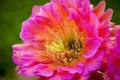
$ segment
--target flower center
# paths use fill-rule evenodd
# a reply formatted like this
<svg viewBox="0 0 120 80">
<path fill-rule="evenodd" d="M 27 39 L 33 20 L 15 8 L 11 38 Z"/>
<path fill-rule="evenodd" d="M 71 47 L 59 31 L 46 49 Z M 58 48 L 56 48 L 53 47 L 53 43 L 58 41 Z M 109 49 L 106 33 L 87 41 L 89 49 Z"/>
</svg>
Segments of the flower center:
<svg viewBox="0 0 120 80">
<path fill-rule="evenodd" d="M 54 29 L 56 30 L 52 31 L 56 33 L 52 34 L 55 36 L 53 40 L 52 38 L 51 42 L 49 39 L 46 41 L 49 41 L 45 43 L 45 46 L 47 50 L 47 54 L 54 62 L 65 65 L 71 64 L 75 62 L 76 61 L 80 60 L 81 57 L 84 51 L 86 38 L 86 33 L 83 29 L 83 31 L 79 31 L 79 27 L 77 26 L 73 20 L 67 20 L 65 19 L 64 21 L 59 24 L 57 28 Z M 59 31 L 56 31 L 57 30 Z"/>
<path fill-rule="evenodd" d="M 81 41 L 78 39 L 69 39 L 68 41 L 64 42 L 61 40 L 56 41 L 58 42 L 52 42 L 51 44 L 47 44 L 46 47 L 49 53 L 49 56 L 56 62 L 62 64 L 67 65 L 74 61 L 78 60 L 79 56 L 83 54 L 81 53 L 83 48 L 82 46 L 83 46 Z"/>
</svg>

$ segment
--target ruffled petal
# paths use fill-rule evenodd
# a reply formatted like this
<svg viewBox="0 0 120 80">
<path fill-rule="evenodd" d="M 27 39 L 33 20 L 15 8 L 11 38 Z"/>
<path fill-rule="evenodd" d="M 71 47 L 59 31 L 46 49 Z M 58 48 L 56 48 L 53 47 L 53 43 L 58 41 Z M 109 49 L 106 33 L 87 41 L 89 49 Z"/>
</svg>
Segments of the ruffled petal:
<svg viewBox="0 0 120 80">
<path fill-rule="evenodd" d="M 88 60 L 86 65 L 89 71 L 93 71 L 99 69 L 101 65 L 104 55 L 104 53 L 101 49 L 101 51 L 98 51 L 95 56 L 89 59 Z"/>
<path fill-rule="evenodd" d="M 74 79 L 72 78 L 76 75 L 74 74 L 72 74 L 66 71 L 62 71 L 57 74 L 53 75 L 53 77 L 49 79 L 52 80 L 69 80 Z"/>
<path fill-rule="evenodd" d="M 49 77 L 53 75 L 54 70 L 49 68 L 49 66 L 42 64 L 40 64 L 34 67 L 35 71 L 34 73 L 38 76 L 42 76 Z"/>
<path fill-rule="evenodd" d="M 86 49 L 87 47 L 87 50 L 85 54 L 84 53 L 83 57 L 88 58 L 93 57 L 95 55 L 99 48 L 102 42 L 102 39 L 100 38 L 89 38 L 87 42 Z"/>
<path fill-rule="evenodd" d="M 78 63 L 78 65 L 65 67 L 61 67 L 60 70 L 64 71 L 68 71 L 69 72 L 72 74 L 77 73 L 82 73 L 83 68 L 83 64 L 82 63 Z"/>
</svg>

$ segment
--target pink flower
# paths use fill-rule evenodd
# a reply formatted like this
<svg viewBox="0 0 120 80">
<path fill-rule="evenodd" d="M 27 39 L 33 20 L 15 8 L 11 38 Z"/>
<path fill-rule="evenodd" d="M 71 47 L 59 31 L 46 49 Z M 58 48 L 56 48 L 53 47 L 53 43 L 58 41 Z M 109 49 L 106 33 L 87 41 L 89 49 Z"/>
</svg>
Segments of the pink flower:
<svg viewBox="0 0 120 80">
<path fill-rule="evenodd" d="M 116 36 L 115 40 L 113 41 L 113 45 L 112 45 L 108 55 L 107 68 L 105 74 L 105 79 L 108 80 L 120 80 L 120 25 L 116 25 L 113 29 L 112 33 L 113 35 L 113 31 Z"/>
<path fill-rule="evenodd" d="M 101 1 L 95 8 L 90 7 L 90 1 L 88 0 L 51 0 L 51 2 L 46 4 L 42 6 L 34 6 L 32 12 L 32 14 L 29 19 L 23 22 L 22 26 L 22 30 L 20 36 L 24 43 L 23 44 L 19 44 L 13 45 L 13 54 L 12 58 L 15 64 L 17 64 L 16 70 L 19 74 L 27 77 L 36 76 L 40 77 L 40 79 L 45 80 L 69 80 L 73 79 L 78 80 L 85 80 L 89 78 L 92 71 L 94 71 L 98 70 L 101 66 L 104 55 L 104 53 L 107 47 L 107 44 L 109 36 L 109 24 L 112 16 L 113 10 L 111 9 L 107 9 L 104 13 L 105 7 L 105 1 Z"/>
</svg>

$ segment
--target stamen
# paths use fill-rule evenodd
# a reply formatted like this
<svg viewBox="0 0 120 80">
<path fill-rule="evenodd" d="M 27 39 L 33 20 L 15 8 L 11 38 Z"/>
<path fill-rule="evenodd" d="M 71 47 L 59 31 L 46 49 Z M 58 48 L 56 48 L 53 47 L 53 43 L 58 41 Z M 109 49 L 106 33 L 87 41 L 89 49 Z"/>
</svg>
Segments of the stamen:
<svg viewBox="0 0 120 80">
<path fill-rule="evenodd" d="M 49 52 L 47 53 L 51 53 L 48 55 L 51 56 L 52 60 L 53 58 L 55 62 L 62 64 L 67 65 L 74 61 L 78 59 L 81 54 L 82 46 L 82 42 L 78 39 L 69 39 L 69 41 L 66 41 L 64 45 L 62 41 L 62 40 L 57 41 L 59 42 L 52 42 L 51 44 L 47 44 L 46 47 L 46 48 L 50 50 L 48 50 Z"/>
<path fill-rule="evenodd" d="M 83 31 L 79 31 L 79 29 L 73 20 L 69 20 L 67 19 L 66 21 L 66 19 L 61 23 L 59 24 L 59 28 L 54 35 L 55 39 L 54 38 L 52 42 L 50 41 L 49 43 L 49 39 L 47 43 L 45 43 L 45 46 L 47 50 L 47 54 L 54 62 L 59 63 L 65 65 L 71 64 L 75 61 L 80 60 L 80 58 L 84 50 L 84 48 L 86 37 L 85 38 L 86 34 L 84 30 Z"/>
</svg>

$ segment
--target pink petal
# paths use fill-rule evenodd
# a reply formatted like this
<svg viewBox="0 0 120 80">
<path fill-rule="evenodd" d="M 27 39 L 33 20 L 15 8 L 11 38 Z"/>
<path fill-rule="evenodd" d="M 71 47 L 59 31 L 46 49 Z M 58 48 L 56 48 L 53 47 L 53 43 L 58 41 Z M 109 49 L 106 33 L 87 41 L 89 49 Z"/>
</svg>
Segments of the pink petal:
<svg viewBox="0 0 120 80">
<path fill-rule="evenodd" d="M 96 37 L 98 34 L 97 27 L 95 27 L 95 26 L 88 23 L 89 22 L 84 21 L 84 24 L 83 24 L 86 29 L 87 35 L 89 37 Z"/>
<path fill-rule="evenodd" d="M 100 25 L 99 30 L 98 28 L 99 33 L 99 36 L 105 38 L 107 38 L 108 37 L 110 33 L 109 28 L 109 23 L 107 22 L 102 22 Z"/>
<path fill-rule="evenodd" d="M 72 74 L 77 73 L 81 73 L 83 69 L 83 64 L 81 63 L 77 63 L 79 64 L 74 66 L 62 67 L 60 68 L 61 70 L 70 72 Z"/>
<path fill-rule="evenodd" d="M 93 11 L 99 18 L 104 12 L 106 4 L 105 1 L 101 1 L 94 9 Z"/>
<path fill-rule="evenodd" d="M 72 80 L 75 75 L 76 74 L 70 74 L 70 73 L 66 71 L 62 71 L 56 74 L 51 78 L 49 79 L 52 80 Z"/>
<path fill-rule="evenodd" d="M 20 65 L 18 64 L 22 64 L 23 61 L 21 57 L 23 54 L 22 50 L 22 46 L 25 46 L 23 45 L 17 44 L 12 46 L 13 50 L 12 61 L 13 59 L 14 63 Z"/>
<path fill-rule="evenodd" d="M 51 0 L 51 4 L 54 5 L 54 6 L 56 10 L 59 15 L 59 16 L 64 17 L 68 16 L 67 15 L 67 13 L 62 6 L 60 2 L 60 0 Z"/>
<path fill-rule="evenodd" d="M 27 67 L 22 67 L 18 72 L 18 74 L 22 75 L 26 77 L 28 77 L 35 76 L 34 71 L 34 67 L 26 68 Z"/>
<path fill-rule="evenodd" d="M 37 23 L 33 21 L 35 20 L 30 19 L 29 20 L 24 22 L 23 24 L 22 31 L 20 37 L 22 38 L 24 42 L 28 42 L 36 40 L 42 41 L 45 40 L 45 39 L 47 35 L 45 32 L 46 32 L 45 28 L 41 26 L 43 25 L 39 24 L 37 24 Z M 42 35 L 46 35 L 44 36 L 40 36 Z M 43 33 L 44 33 L 45 34 L 43 34 Z"/>
<path fill-rule="evenodd" d="M 87 42 L 87 46 L 86 44 L 87 49 L 85 54 L 82 56 L 85 58 L 89 58 L 95 55 L 99 48 L 102 42 L 102 39 L 100 38 L 89 38 Z"/>
<path fill-rule="evenodd" d="M 48 62 L 49 59 L 44 58 L 46 57 L 38 59 L 36 58 L 39 57 L 43 57 L 44 55 L 43 53 L 41 56 L 41 50 L 38 48 L 36 48 L 30 45 L 24 44 L 18 44 L 20 45 L 16 44 L 18 45 L 13 45 L 13 54 L 12 58 L 14 62 L 15 63 L 19 65 L 22 65 L 27 66 L 33 63 L 35 59 L 36 62 L 44 62 L 42 61 L 47 62 Z"/>
<path fill-rule="evenodd" d="M 85 66 L 84 64 L 84 69 L 82 73 L 83 80 L 85 77 L 86 79 L 89 78 L 91 70 L 92 71 L 94 71 L 100 68 L 101 66 L 102 61 L 104 56 L 104 52 L 102 51 L 98 51 L 97 54 L 92 57 L 93 58 L 87 59 Z"/>
<path fill-rule="evenodd" d="M 49 77 L 53 75 L 53 71 L 55 70 L 49 68 L 47 65 L 43 64 L 38 64 L 40 65 L 35 66 L 34 70 L 35 68 L 35 74 L 39 76 L 42 76 Z"/>
<path fill-rule="evenodd" d="M 90 18 L 90 22 L 93 26 L 94 24 L 95 29 L 96 28 L 97 30 L 100 25 L 100 23 L 98 17 L 93 13 L 89 14 L 91 15 Z M 94 19 L 94 20 L 93 21 L 93 19 Z"/>
<path fill-rule="evenodd" d="M 101 66 L 102 61 L 104 56 L 104 52 L 101 50 L 102 51 L 98 51 L 95 56 L 90 59 L 87 60 L 87 64 L 86 67 L 87 67 L 89 71 L 93 71 L 99 69 Z"/>
<path fill-rule="evenodd" d="M 113 10 L 111 9 L 107 9 L 103 15 L 99 18 L 100 22 L 107 21 L 111 21 L 112 16 L 113 14 Z"/>
</svg>

